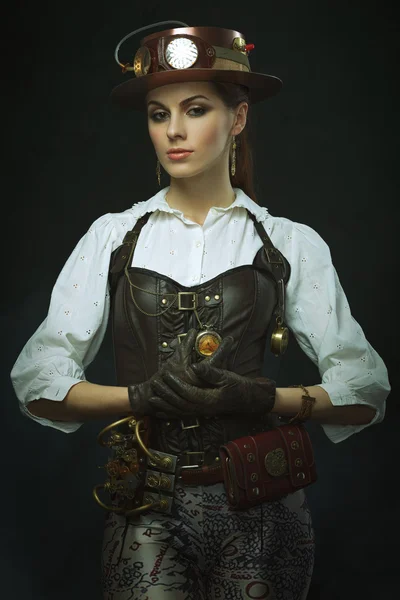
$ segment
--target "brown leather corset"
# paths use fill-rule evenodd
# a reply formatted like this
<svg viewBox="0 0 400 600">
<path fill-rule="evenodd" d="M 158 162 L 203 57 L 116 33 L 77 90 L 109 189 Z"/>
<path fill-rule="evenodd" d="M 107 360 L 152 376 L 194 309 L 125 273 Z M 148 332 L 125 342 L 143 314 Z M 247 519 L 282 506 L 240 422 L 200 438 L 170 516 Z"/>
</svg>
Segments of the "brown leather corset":
<svg viewBox="0 0 400 600">
<path fill-rule="evenodd" d="M 122 244 L 112 253 L 109 272 L 112 328 L 117 385 L 124 386 L 145 381 L 171 356 L 179 342 L 178 334 L 184 334 L 191 328 L 200 328 L 194 312 L 188 308 L 192 306 L 193 295 L 186 292 L 196 293 L 198 314 L 202 323 L 212 325 L 222 338 L 230 335 L 235 339 L 226 368 L 241 375 L 253 378 L 261 376 L 268 331 L 272 319 L 282 307 L 282 293 L 290 275 L 290 266 L 287 260 L 273 245 L 261 223 L 248 211 L 263 242 L 251 265 L 235 267 L 202 284 L 187 287 L 168 277 L 148 269 L 130 266 L 139 234 L 151 213 L 146 213 L 126 235 Z M 218 418 L 203 418 L 182 421 L 178 419 L 165 420 L 154 418 L 150 420 L 150 447 L 167 453 L 200 452 L 213 455 L 221 444 L 241 436 L 269 429 L 278 423 L 270 414 L 261 419 L 240 414 Z M 203 359 L 194 353 L 193 361 Z M 284 284 L 279 287 L 277 280 L 283 280 Z"/>
</svg>

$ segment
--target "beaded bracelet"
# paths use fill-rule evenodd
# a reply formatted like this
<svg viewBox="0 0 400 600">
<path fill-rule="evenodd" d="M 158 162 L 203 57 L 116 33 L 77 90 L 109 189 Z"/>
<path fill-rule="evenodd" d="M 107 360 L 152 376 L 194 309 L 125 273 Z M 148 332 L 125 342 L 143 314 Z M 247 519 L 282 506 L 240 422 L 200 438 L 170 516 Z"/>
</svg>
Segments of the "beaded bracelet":
<svg viewBox="0 0 400 600">
<path fill-rule="evenodd" d="M 301 384 L 299 385 L 292 385 L 287 387 L 296 388 L 302 388 L 305 393 L 302 396 L 302 404 L 300 409 L 298 413 L 287 422 L 290 424 L 296 422 L 303 422 L 309 419 L 314 405 L 316 401 L 316 398 L 311 396 L 306 388 Z"/>
</svg>

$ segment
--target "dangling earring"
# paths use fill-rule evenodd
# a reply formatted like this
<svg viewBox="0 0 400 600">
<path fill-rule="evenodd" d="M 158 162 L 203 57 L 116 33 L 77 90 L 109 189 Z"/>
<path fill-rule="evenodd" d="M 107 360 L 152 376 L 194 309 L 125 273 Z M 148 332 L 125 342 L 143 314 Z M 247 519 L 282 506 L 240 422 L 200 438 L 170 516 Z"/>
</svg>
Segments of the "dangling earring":
<svg viewBox="0 0 400 600">
<path fill-rule="evenodd" d="M 232 153 L 231 172 L 231 176 L 234 177 L 236 172 L 236 150 L 237 144 L 236 146 L 235 136 L 233 136 Z"/>
<path fill-rule="evenodd" d="M 161 186 L 161 169 L 159 160 L 157 160 L 156 171 L 157 178 L 159 186 Z"/>
</svg>

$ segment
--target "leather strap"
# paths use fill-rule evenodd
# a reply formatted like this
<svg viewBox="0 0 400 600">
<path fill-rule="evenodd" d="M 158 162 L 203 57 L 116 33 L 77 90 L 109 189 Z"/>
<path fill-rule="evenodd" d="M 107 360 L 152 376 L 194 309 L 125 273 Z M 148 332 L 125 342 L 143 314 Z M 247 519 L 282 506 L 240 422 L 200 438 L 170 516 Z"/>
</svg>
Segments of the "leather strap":
<svg viewBox="0 0 400 600">
<path fill-rule="evenodd" d="M 223 474 L 221 465 L 217 465 L 213 466 L 212 465 L 193 469 L 182 469 L 180 475 L 178 479 L 185 485 L 210 485 L 216 483 L 223 482 Z"/>
<path fill-rule="evenodd" d="M 152 213 L 152 212 L 146 213 L 136 221 L 135 225 L 132 230 L 126 232 L 122 244 L 113 251 L 110 258 L 109 275 L 109 283 L 112 293 L 120 275 L 123 271 L 129 258 L 132 257 L 139 236 L 142 228 L 147 222 Z"/>
<path fill-rule="evenodd" d="M 287 270 L 285 261 L 281 253 L 273 244 L 267 233 L 262 225 L 250 211 L 248 211 L 248 215 L 252 219 L 257 232 L 263 243 L 265 253 L 271 267 L 271 273 L 275 280 L 277 293 L 277 306 L 275 310 L 276 317 L 281 319 L 282 323 L 284 322 L 286 293 L 285 287 L 290 275 L 290 271 Z"/>
<path fill-rule="evenodd" d="M 264 227 L 248 209 L 247 211 L 249 216 L 253 222 L 257 232 L 263 243 L 265 253 L 269 262 L 273 266 L 272 273 L 277 282 L 281 280 L 286 281 L 288 273 L 286 271 L 286 264 L 280 252 L 273 244 Z"/>
</svg>

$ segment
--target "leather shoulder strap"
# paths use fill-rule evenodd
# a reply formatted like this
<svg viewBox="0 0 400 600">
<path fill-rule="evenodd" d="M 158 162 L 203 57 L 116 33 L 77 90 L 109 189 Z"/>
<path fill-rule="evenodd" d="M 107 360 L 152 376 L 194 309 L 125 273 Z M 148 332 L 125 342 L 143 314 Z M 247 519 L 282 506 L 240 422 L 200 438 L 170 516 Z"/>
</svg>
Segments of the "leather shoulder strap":
<svg viewBox="0 0 400 600">
<path fill-rule="evenodd" d="M 113 291 L 117 281 L 122 272 L 129 261 L 131 262 L 140 232 L 143 227 L 147 222 L 152 212 L 148 212 L 137 220 L 133 228 L 125 234 L 122 244 L 113 251 L 110 258 L 109 275 L 108 274 L 111 293 Z"/>
<path fill-rule="evenodd" d="M 268 270 L 274 278 L 276 284 L 277 296 L 277 304 L 275 310 L 275 317 L 283 324 L 285 312 L 286 291 L 285 287 L 289 279 L 291 270 L 290 264 L 284 256 L 273 244 L 265 229 L 261 223 L 257 221 L 255 216 L 249 211 L 248 213 L 253 222 L 255 227 L 263 243 L 265 255 L 268 262 Z"/>
<path fill-rule="evenodd" d="M 271 267 L 271 273 L 277 281 L 282 280 L 285 284 L 288 282 L 290 274 L 290 264 L 280 251 L 274 246 L 271 240 L 261 222 L 258 222 L 255 216 L 247 209 L 249 215 L 253 222 L 258 234 L 262 240 L 266 257 Z"/>
</svg>

